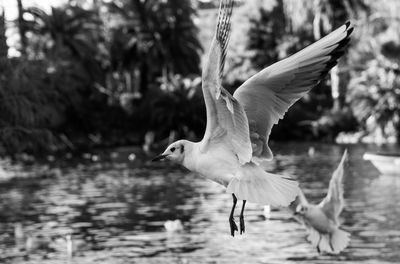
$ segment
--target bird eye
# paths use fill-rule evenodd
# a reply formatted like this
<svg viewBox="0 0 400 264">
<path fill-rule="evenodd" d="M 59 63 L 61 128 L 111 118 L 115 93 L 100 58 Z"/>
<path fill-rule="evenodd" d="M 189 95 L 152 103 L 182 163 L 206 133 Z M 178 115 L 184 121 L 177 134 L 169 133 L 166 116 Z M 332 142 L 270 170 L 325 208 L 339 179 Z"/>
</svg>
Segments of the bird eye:
<svg viewBox="0 0 400 264">
<path fill-rule="evenodd" d="M 175 147 L 173 147 L 169 150 L 172 152 L 176 151 L 175 150 Z"/>
</svg>

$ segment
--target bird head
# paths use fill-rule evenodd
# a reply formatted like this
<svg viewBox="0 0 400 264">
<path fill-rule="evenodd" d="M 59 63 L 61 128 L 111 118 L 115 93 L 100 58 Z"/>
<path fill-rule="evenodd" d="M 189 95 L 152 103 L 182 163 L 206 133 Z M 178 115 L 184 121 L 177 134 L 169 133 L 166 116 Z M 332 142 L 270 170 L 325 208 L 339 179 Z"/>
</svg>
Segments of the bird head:
<svg viewBox="0 0 400 264">
<path fill-rule="evenodd" d="M 186 153 L 189 147 L 189 142 L 185 140 L 180 140 L 173 143 L 167 147 L 165 151 L 161 154 L 152 159 L 152 161 L 158 161 L 162 160 L 167 159 L 176 163 L 181 164 L 182 164 Z"/>
<path fill-rule="evenodd" d="M 296 207 L 295 213 L 296 215 L 300 215 L 302 216 L 306 215 L 307 211 L 308 211 L 308 207 L 300 204 Z"/>
</svg>

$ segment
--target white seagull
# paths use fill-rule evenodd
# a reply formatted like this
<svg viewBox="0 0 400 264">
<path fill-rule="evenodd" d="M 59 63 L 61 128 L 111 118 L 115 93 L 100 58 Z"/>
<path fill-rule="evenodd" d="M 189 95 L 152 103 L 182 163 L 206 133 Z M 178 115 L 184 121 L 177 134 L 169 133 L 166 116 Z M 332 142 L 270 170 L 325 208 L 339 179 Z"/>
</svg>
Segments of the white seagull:
<svg viewBox="0 0 400 264">
<path fill-rule="evenodd" d="M 295 213 L 296 219 L 303 223 L 308 231 L 309 234 L 307 239 L 311 244 L 317 248 L 318 252 L 324 252 L 336 254 L 339 253 L 346 248 L 350 240 L 350 234 L 347 232 L 340 229 L 339 216 L 344 206 L 343 189 L 343 185 L 342 180 L 344 172 L 344 163 L 347 158 L 347 151 L 345 151 L 337 168 L 334 172 L 331 178 L 327 195 L 318 205 L 309 204 L 301 190 L 296 200 L 288 207 Z"/>
<path fill-rule="evenodd" d="M 320 81 L 337 62 L 338 57 L 342 56 L 353 28 L 348 23 L 320 40 L 299 52 L 262 70 L 253 76 L 240 86 L 232 96 L 221 84 L 231 25 L 230 21 L 234 0 L 222 0 L 220 4 L 216 33 L 213 38 L 207 61 L 203 67 L 202 78 L 202 89 L 206 107 L 207 123 L 204 138 L 199 142 L 192 142 L 185 140 L 180 140 L 173 143 L 160 155 L 152 160 L 167 159 L 180 164 L 188 169 L 197 173 L 226 187 L 228 193 L 232 193 L 233 204 L 229 219 L 232 237 L 238 229 L 233 218 L 234 210 L 238 199 L 243 201 L 240 217 L 240 234 L 245 231 L 243 213 L 246 201 L 257 203 L 262 205 L 281 206 L 288 206 L 296 197 L 299 191 L 297 182 L 289 178 L 267 172 L 259 165 L 262 160 L 272 160 L 273 156 L 268 144 L 268 139 L 273 125 L 278 123 L 290 106 L 298 100 Z"/>
</svg>

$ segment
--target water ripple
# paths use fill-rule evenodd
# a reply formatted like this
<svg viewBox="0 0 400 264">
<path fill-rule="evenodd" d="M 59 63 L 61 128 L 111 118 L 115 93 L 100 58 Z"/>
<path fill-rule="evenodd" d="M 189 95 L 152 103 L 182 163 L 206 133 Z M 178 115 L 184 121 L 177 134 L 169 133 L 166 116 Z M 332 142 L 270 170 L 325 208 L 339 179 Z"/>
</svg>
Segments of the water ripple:
<svg viewBox="0 0 400 264">
<path fill-rule="evenodd" d="M 58 164 L 22 166 L 12 164 L 8 161 L 3 162 L 6 168 L 21 176 L 1 180 L 0 189 L 0 262 L 9 263 L 90 263 L 292 263 L 396 263 L 400 258 L 400 177 L 379 175 L 372 165 L 360 159 L 368 147 L 357 146 L 349 148 L 350 160 L 344 181 L 346 206 L 342 216 L 344 228 L 353 234 L 350 245 L 340 256 L 320 255 L 305 240 L 305 230 L 293 220 L 289 212 L 284 209 L 272 208 L 269 218 L 264 215 L 264 207 L 249 203 L 246 209 L 246 235 L 231 238 L 229 234 L 228 217 L 232 199 L 221 186 L 207 181 L 178 167 L 166 163 L 156 164 L 147 163 L 144 156 L 138 152 L 133 163 L 123 155 L 129 156 L 127 149 L 117 155 L 120 160 L 113 160 L 102 157 L 105 153 L 96 153 L 102 163 L 79 159 Z M 267 164 L 269 171 L 292 176 L 300 181 L 306 195 L 313 202 L 319 202 L 325 195 L 331 175 L 343 152 L 343 147 L 320 144 L 314 146 L 314 155 L 308 156 L 308 144 L 274 144 L 275 160 Z M 177 219 L 180 227 L 166 231 L 164 222 Z M 46 169 L 52 173 L 41 176 Z"/>
</svg>

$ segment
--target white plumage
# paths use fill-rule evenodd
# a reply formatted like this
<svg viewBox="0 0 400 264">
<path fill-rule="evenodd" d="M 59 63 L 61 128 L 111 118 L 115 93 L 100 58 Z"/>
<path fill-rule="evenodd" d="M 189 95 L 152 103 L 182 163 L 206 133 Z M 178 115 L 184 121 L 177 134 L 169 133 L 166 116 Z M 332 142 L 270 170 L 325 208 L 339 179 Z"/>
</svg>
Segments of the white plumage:
<svg viewBox="0 0 400 264">
<path fill-rule="evenodd" d="M 340 228 L 339 216 L 344 206 L 343 189 L 343 185 L 342 181 L 344 173 L 344 163 L 347 158 L 347 151 L 345 151 L 339 164 L 332 176 L 330 181 L 327 195 L 318 205 L 309 204 L 301 190 L 299 195 L 289 208 L 294 212 L 297 220 L 304 224 L 309 234 L 308 235 L 307 239 L 312 245 L 316 247 L 319 252 L 335 253 L 339 253 L 347 247 L 350 240 L 350 234 Z"/>
</svg>

